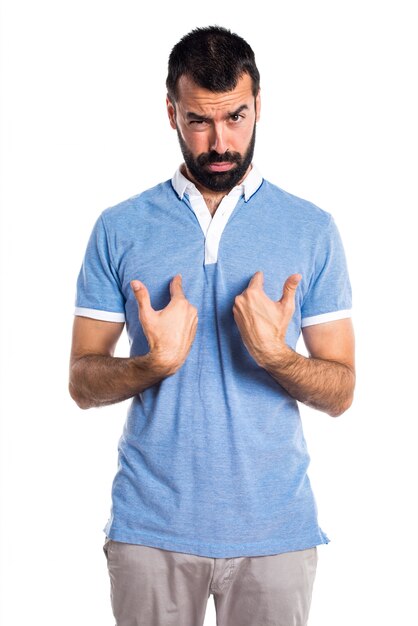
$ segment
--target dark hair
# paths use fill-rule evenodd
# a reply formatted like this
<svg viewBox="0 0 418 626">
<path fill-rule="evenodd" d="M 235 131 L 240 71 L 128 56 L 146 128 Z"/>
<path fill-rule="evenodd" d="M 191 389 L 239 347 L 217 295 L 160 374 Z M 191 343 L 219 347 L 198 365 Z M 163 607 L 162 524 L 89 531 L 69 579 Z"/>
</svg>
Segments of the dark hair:
<svg viewBox="0 0 418 626">
<path fill-rule="evenodd" d="M 187 75 L 199 86 L 214 92 L 232 91 L 236 86 L 238 79 L 247 72 L 252 80 L 252 90 L 255 98 L 259 90 L 260 76 L 255 61 L 254 52 L 246 41 L 236 34 L 225 28 L 217 26 L 209 26 L 196 28 L 184 36 L 173 48 L 169 57 L 166 85 L 169 98 L 173 102 L 178 99 L 178 80 L 183 75 Z"/>
</svg>

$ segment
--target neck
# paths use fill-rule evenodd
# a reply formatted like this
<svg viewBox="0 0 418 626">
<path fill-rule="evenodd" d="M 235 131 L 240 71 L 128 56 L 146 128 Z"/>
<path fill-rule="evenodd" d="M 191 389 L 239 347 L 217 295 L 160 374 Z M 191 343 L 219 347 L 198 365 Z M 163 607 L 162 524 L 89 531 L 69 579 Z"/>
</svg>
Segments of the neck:
<svg viewBox="0 0 418 626">
<path fill-rule="evenodd" d="M 212 218 L 215 213 L 222 200 L 228 192 L 223 192 L 222 194 L 218 194 L 214 195 L 213 192 L 208 196 L 202 189 L 198 189 L 200 190 L 207 206 L 210 211 Z"/>
<path fill-rule="evenodd" d="M 181 171 L 185 177 L 195 184 L 196 188 L 200 191 L 211 214 L 213 216 L 222 200 L 231 190 L 224 191 L 220 192 L 209 189 L 198 182 L 192 175 L 185 164 L 183 163 L 181 167 Z M 251 169 L 252 165 L 250 165 L 245 174 L 237 184 L 241 184 L 248 174 Z"/>
</svg>

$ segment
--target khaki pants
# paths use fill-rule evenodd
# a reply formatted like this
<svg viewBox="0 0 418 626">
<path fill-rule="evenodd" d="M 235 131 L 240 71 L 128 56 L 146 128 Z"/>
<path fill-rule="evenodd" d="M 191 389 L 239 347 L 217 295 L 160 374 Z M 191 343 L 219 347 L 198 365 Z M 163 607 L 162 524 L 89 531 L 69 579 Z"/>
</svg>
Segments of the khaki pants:
<svg viewBox="0 0 418 626">
<path fill-rule="evenodd" d="M 111 588 L 110 594 L 113 613 L 116 620 L 116 626 L 203 626 L 208 598 L 213 593 L 216 614 L 217 626 L 306 626 L 308 617 L 317 563 L 317 547 L 275 555 L 227 558 L 212 558 L 171 551 L 147 546 L 117 542 L 106 538 L 103 548 L 106 556 Z"/>
</svg>

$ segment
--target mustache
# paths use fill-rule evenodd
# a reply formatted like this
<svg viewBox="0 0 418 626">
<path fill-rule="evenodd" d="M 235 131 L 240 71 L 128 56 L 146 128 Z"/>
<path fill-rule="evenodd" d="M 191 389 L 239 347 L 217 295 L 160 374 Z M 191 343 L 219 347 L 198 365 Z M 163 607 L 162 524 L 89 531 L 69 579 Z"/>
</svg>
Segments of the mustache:
<svg viewBox="0 0 418 626">
<path fill-rule="evenodd" d="M 197 157 L 196 162 L 197 160 L 198 165 L 202 167 L 208 164 L 224 162 L 228 162 L 240 164 L 242 160 L 240 153 L 236 152 L 230 152 L 228 151 L 223 154 L 220 154 L 215 151 L 212 151 L 207 153 L 203 153 Z"/>
</svg>

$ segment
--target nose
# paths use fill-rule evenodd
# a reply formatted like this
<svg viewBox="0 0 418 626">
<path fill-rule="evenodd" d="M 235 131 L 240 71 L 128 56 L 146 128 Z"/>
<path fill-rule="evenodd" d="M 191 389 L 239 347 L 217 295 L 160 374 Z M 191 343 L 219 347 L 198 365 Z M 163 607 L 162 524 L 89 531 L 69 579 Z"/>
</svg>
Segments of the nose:
<svg viewBox="0 0 418 626">
<path fill-rule="evenodd" d="M 228 147 L 227 139 L 225 129 L 222 124 L 214 124 L 211 135 L 210 142 L 210 150 L 214 150 L 219 154 L 223 154 L 227 151 Z"/>
</svg>

